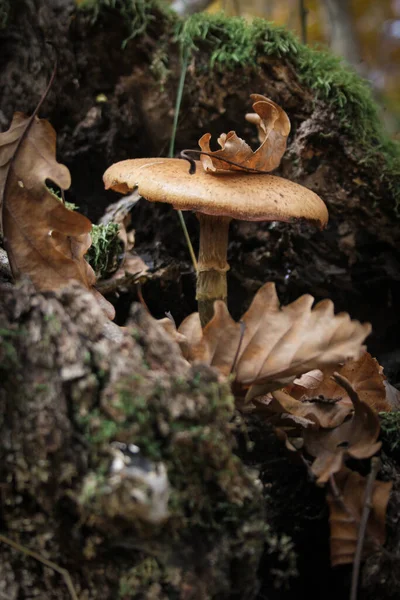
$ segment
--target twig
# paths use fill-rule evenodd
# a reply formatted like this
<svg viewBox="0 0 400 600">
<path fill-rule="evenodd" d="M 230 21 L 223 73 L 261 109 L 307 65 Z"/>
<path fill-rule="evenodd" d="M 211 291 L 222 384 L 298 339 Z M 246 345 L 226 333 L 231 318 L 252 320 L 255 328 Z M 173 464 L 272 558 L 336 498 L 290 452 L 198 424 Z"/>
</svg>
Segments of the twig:
<svg viewBox="0 0 400 600">
<path fill-rule="evenodd" d="M 350 600 L 357 600 L 357 593 L 360 567 L 368 519 L 372 506 L 372 496 L 374 483 L 380 468 L 381 462 L 377 456 L 371 459 L 371 469 L 367 479 L 364 498 L 363 509 L 359 527 L 357 543 L 353 565 L 351 587 Z"/>
<path fill-rule="evenodd" d="M 181 64 L 181 71 L 176 100 L 173 126 L 168 155 L 171 159 L 174 155 L 175 141 L 180 110 L 182 99 L 185 80 L 188 66 L 189 56 L 189 50 L 187 49 L 183 52 Z M 197 271 L 197 261 L 185 221 L 181 210 L 178 210 L 178 215 L 184 235 L 188 248 L 195 271 Z"/>
<path fill-rule="evenodd" d="M 301 22 L 301 36 L 303 44 L 307 44 L 307 23 L 308 11 L 306 7 L 306 0 L 299 0 L 300 24 Z"/>
<path fill-rule="evenodd" d="M 5 196 L 10 177 L 12 170 L 13 164 L 15 161 L 19 151 L 29 132 L 42 105 L 47 97 L 55 78 L 57 70 L 57 58 L 48 84 L 32 114 L 29 118 L 26 126 L 17 143 L 8 165 L 3 190 L 3 196 Z M 5 236 L 4 238 L 4 247 L 8 255 L 10 255 L 8 242 Z M 10 263 L 11 271 L 14 270 Z M 11 273 L 15 278 L 15 273 Z"/>
<path fill-rule="evenodd" d="M 347 506 L 341 493 L 337 486 L 336 481 L 333 474 L 329 477 L 330 488 L 335 500 L 339 503 L 342 509 L 350 518 L 357 528 L 360 526 L 360 518 Z M 373 545 L 376 550 L 384 550 L 377 540 L 372 536 L 366 532 L 366 536 L 369 542 Z"/>
<path fill-rule="evenodd" d="M 354 389 L 349 380 L 337 372 L 333 372 L 332 379 L 342 387 L 348 394 L 354 406 L 359 405 L 361 401 L 358 394 Z"/>
<path fill-rule="evenodd" d="M 243 322 L 245 321 L 240 321 L 240 336 L 238 345 L 232 365 L 230 372 L 230 374 L 232 374 L 235 368 L 240 352 L 245 332 L 246 326 L 247 325 Z"/>
<path fill-rule="evenodd" d="M 215 156 L 213 153 L 195 149 L 186 149 L 180 152 L 180 158 L 186 160 L 190 163 L 189 174 L 194 175 L 196 172 L 196 161 L 192 158 L 188 156 L 188 153 L 194 153 L 199 155 L 199 156 L 203 155 L 213 157 L 219 161 L 232 165 L 239 167 L 241 171 L 244 171 L 259 174 L 270 174 L 269 171 L 262 170 L 245 166 L 241 164 L 221 156 Z"/>
<path fill-rule="evenodd" d="M 61 567 L 55 563 L 43 557 L 39 554 L 13 541 L 7 537 L 0 534 L 0 541 L 7 545 L 24 554 L 31 557 L 41 563 L 52 569 L 61 575 L 63 578 L 70 594 L 71 598 L 74 600 L 79 600 L 74 588 L 73 583 L 68 570 Z"/>
</svg>

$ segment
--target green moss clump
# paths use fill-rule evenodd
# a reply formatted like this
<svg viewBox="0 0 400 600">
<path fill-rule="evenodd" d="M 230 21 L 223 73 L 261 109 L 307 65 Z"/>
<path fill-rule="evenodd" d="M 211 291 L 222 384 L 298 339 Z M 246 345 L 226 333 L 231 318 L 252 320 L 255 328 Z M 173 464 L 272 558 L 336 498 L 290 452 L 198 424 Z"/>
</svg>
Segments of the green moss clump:
<svg viewBox="0 0 400 600">
<path fill-rule="evenodd" d="M 155 19 L 155 11 L 163 13 L 168 17 L 171 15 L 166 6 L 156 0 L 81 0 L 77 2 L 79 10 L 90 14 L 92 22 L 96 22 L 104 11 L 111 10 L 117 12 L 121 15 L 127 27 L 129 33 L 122 43 L 124 49 L 129 41 L 144 34 L 148 28 Z"/>
<path fill-rule="evenodd" d="M 3 373 L 4 377 L 13 369 L 19 365 L 18 353 L 13 342 L 13 340 L 17 337 L 26 335 L 26 331 L 22 328 L 9 328 L 0 327 L 0 373 Z"/>
<path fill-rule="evenodd" d="M 382 412 L 379 414 L 381 427 L 381 436 L 384 448 L 387 453 L 398 460 L 400 459 L 400 412 Z"/>
<path fill-rule="evenodd" d="M 55 188 L 51 186 L 46 186 L 48 190 L 51 194 L 52 195 L 60 201 L 63 201 L 60 188 Z M 73 203 L 69 202 L 65 202 L 64 205 L 68 210 L 74 211 L 78 209 L 79 207 Z"/>
<path fill-rule="evenodd" d="M 123 245 L 118 235 L 119 225 L 114 223 L 109 223 L 106 225 L 93 225 L 91 232 L 92 244 L 85 257 L 95 272 L 97 278 L 103 278 L 111 274 L 117 269 L 119 262 L 119 257 L 123 250 Z"/>
<path fill-rule="evenodd" d="M 118 598 L 121 600 L 132 600 L 141 597 L 144 590 L 146 590 L 146 598 L 157 600 L 178 600 L 182 597 L 178 586 L 181 580 L 180 569 L 172 567 L 166 568 L 158 561 L 152 557 L 146 557 L 140 562 L 121 577 L 120 581 Z"/>
<path fill-rule="evenodd" d="M 180 20 L 176 23 L 175 32 L 176 39 L 186 51 L 196 50 L 201 46 L 209 51 L 210 58 L 209 65 L 219 70 L 226 69 L 232 69 L 238 66 L 256 66 L 258 56 L 262 54 L 268 55 L 283 56 L 296 53 L 299 45 L 295 37 L 286 28 L 273 26 L 264 20 L 257 18 L 250 22 L 238 17 L 227 17 L 221 13 L 217 14 L 197 13 L 185 20 Z"/>
<path fill-rule="evenodd" d="M 228 17 L 223 14 L 196 13 L 183 21 L 167 7 L 158 0 L 84 0 L 79 3 L 79 8 L 90 12 L 95 21 L 104 9 L 119 11 L 127 23 L 130 32 L 124 43 L 145 33 L 158 15 L 165 19 L 164 36 L 173 36 L 186 56 L 200 48 L 208 59 L 208 63 L 196 63 L 196 69 L 207 71 L 211 69 L 221 72 L 242 67 L 256 68 L 260 59 L 266 56 L 284 59 L 293 67 L 301 83 L 312 90 L 315 98 L 327 104 L 337 118 L 336 127 L 353 143 L 357 153 L 357 163 L 378 171 L 378 178 L 394 199 L 395 211 L 399 214 L 400 198 L 400 143 L 390 140 L 379 118 L 377 106 L 372 96 L 370 86 L 339 58 L 327 51 L 303 45 L 290 31 L 259 18 L 248 21 L 239 17 Z M 163 84 L 168 74 L 166 55 L 162 48 L 153 55 L 151 68 L 158 80 Z"/>
<path fill-rule="evenodd" d="M 400 143 L 390 140 L 379 118 L 377 106 L 373 98 L 369 84 L 359 76 L 339 58 L 327 51 L 302 45 L 293 34 L 284 28 L 278 27 L 259 18 L 249 22 L 237 17 L 227 17 L 222 14 L 212 15 L 201 13 L 192 16 L 184 21 L 177 21 L 175 28 L 176 38 L 185 50 L 190 52 L 200 47 L 208 51 L 210 67 L 220 71 L 246 66 L 257 68 L 258 59 L 264 56 L 283 58 L 293 66 L 301 83 L 313 90 L 315 98 L 324 102 L 331 108 L 337 118 L 337 126 L 357 148 L 360 158 L 358 163 L 377 169 L 377 157 L 380 157 L 380 179 L 394 197 L 396 212 L 400 204 Z"/>
<path fill-rule="evenodd" d="M 8 23 L 10 11 L 11 7 L 10 0 L 0 0 L 0 31 L 6 28 Z"/>
<path fill-rule="evenodd" d="M 113 394 L 109 388 L 99 407 L 85 408 L 75 405 L 76 418 L 92 449 L 93 475 L 88 478 L 80 496 L 80 503 L 85 511 L 106 524 L 108 530 L 113 526 L 110 517 L 103 514 L 104 499 L 109 491 L 108 471 L 104 469 L 106 462 L 110 463 L 110 442 L 115 441 L 137 445 L 144 457 L 165 467 L 170 487 L 169 518 L 161 527 L 136 521 L 128 524 L 139 538 L 150 535 L 143 527 L 152 527 L 152 543 L 164 549 L 151 562 L 147 586 L 159 586 L 159 598 L 174 598 L 175 588 L 169 581 L 173 548 L 188 548 L 188 556 L 199 544 L 210 565 L 212 585 L 216 586 L 215 597 L 228 598 L 225 586 L 230 585 L 229 564 L 241 563 L 240 581 L 237 585 L 242 591 L 256 582 L 256 575 L 264 544 L 269 544 L 266 534 L 263 497 L 253 474 L 249 474 L 241 461 L 234 453 L 235 442 L 230 423 L 234 413 L 234 404 L 229 385 L 220 383 L 216 374 L 203 366 L 194 367 L 184 375 L 169 374 L 155 370 L 147 371 L 143 364 L 151 358 L 144 351 L 142 359 L 137 361 L 135 374 L 121 378 L 115 386 Z M 134 598 L 143 588 L 143 571 L 134 567 L 121 578 L 119 598 Z M 192 570 L 193 560 L 189 560 L 182 573 Z"/>
</svg>

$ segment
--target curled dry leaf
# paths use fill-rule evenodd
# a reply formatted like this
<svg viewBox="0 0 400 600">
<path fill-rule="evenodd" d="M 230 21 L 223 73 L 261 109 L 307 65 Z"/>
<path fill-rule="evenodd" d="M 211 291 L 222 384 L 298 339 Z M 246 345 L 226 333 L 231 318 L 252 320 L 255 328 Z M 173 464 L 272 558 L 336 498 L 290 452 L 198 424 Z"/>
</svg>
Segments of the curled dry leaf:
<svg viewBox="0 0 400 600">
<path fill-rule="evenodd" d="M 2 206 L 2 223 L 4 242 L 14 277 L 29 276 L 38 290 L 58 290 L 74 280 L 93 292 L 101 305 L 111 319 L 114 315 L 114 308 L 94 289 L 95 277 L 94 272 L 84 257 L 91 244 L 90 232 L 92 227 L 91 223 L 86 217 L 68 209 L 46 188 L 46 180 L 53 182 L 63 190 L 68 189 L 71 183 L 70 174 L 67 168 L 55 160 L 56 134 L 50 123 L 42 119 L 28 117 L 20 113 L 16 113 L 8 131 L 0 134 L 0 202 Z"/>
<path fill-rule="evenodd" d="M 387 399 L 387 391 L 385 385 L 385 377 L 383 374 L 383 370 L 376 359 L 371 356 L 368 352 L 364 352 L 358 360 L 351 360 L 336 371 L 349 381 L 361 400 L 365 402 L 377 412 L 391 410 L 391 405 Z M 293 397 L 303 401 L 312 398 L 321 397 L 338 401 L 342 404 L 352 408 L 352 401 L 347 393 L 335 380 L 330 377 L 331 373 L 329 371 L 323 373 L 323 378 L 318 385 L 314 385 L 317 382 L 315 374 L 306 374 L 290 388 L 289 392 Z"/>
<path fill-rule="evenodd" d="M 309 430 L 304 430 L 304 444 L 308 453 L 316 458 L 312 465 L 312 471 L 317 478 L 317 484 L 323 485 L 328 481 L 330 476 L 340 471 L 346 458 L 349 457 L 357 459 L 370 458 L 380 449 L 382 443 L 377 441 L 380 433 L 380 426 L 378 416 L 369 405 L 361 401 L 352 388 L 348 380 L 335 372 L 334 377 L 337 383 L 346 390 L 354 406 L 354 412 L 352 418 L 334 429 L 313 431 Z"/>
<path fill-rule="evenodd" d="M 286 149 L 287 138 L 290 131 L 290 121 L 284 110 L 269 99 L 259 94 L 252 94 L 250 98 L 254 101 L 253 108 L 256 114 L 248 119 L 257 125 L 263 136 L 263 140 L 259 148 L 255 151 L 232 130 L 227 134 L 223 133 L 217 140 L 222 149 L 212 152 L 210 148 L 211 133 L 204 134 L 199 141 L 200 149 L 209 153 L 213 156 L 201 155 L 200 159 L 206 172 L 217 173 L 232 171 L 244 171 L 249 168 L 269 172 L 277 168 Z M 239 166 L 226 163 L 223 159 L 236 162 Z"/>
<path fill-rule="evenodd" d="M 293 420 L 298 423 L 298 418 L 304 419 L 309 423 L 305 425 L 311 429 L 328 428 L 334 428 L 342 424 L 352 411 L 352 406 L 345 405 L 335 402 L 322 402 L 317 399 L 314 401 L 300 401 L 292 397 L 286 392 L 282 390 L 276 390 L 271 393 L 270 397 L 264 397 L 253 400 L 256 406 L 257 412 L 267 417 L 272 414 L 280 414 L 285 416 L 285 419 Z"/>
<path fill-rule="evenodd" d="M 365 495 L 367 480 L 356 472 L 344 467 L 335 477 L 335 483 L 340 496 L 334 495 L 331 490 L 327 496 L 330 513 L 330 536 L 331 562 L 332 566 L 353 563 L 359 532 L 359 526 L 365 502 Z M 392 486 L 392 482 L 374 481 L 371 499 L 371 510 L 367 524 L 366 535 L 364 546 L 364 558 L 385 542 L 385 524 L 386 512 Z"/>
<path fill-rule="evenodd" d="M 198 360 L 208 363 L 227 376 L 233 372 L 237 383 L 243 388 L 251 388 L 254 397 L 260 389 L 260 394 L 282 387 L 300 375 L 315 368 L 338 364 L 349 358 L 358 358 L 362 350 L 362 343 L 371 330 L 370 325 L 352 321 L 347 313 L 334 314 L 333 302 L 325 300 L 312 307 L 314 300 L 312 296 L 305 295 L 289 305 L 280 307 L 274 283 L 267 283 L 257 292 L 249 309 L 238 324 L 232 319 L 225 304 L 220 301 L 215 302 L 215 312 L 213 318 L 202 331 L 198 314 L 194 314 L 185 319 L 179 328 L 179 332 L 187 337 L 186 356 L 191 362 Z"/>
<path fill-rule="evenodd" d="M 385 388 L 386 392 L 386 400 L 392 411 L 400 411 L 400 391 L 395 387 L 386 381 L 384 381 Z"/>
</svg>

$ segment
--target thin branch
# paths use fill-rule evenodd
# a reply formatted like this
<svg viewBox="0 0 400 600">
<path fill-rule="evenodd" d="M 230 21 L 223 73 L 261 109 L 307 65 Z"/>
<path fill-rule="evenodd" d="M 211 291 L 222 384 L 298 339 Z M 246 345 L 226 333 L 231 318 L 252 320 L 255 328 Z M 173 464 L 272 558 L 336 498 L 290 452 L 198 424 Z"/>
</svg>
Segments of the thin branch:
<svg viewBox="0 0 400 600">
<path fill-rule="evenodd" d="M 333 372 L 332 379 L 337 383 L 347 392 L 352 402 L 355 406 L 360 404 L 361 400 L 348 379 L 341 375 L 337 372 Z"/>
<path fill-rule="evenodd" d="M 68 571 L 55 563 L 45 558 L 39 554 L 13 541 L 7 537 L 0 534 L 0 541 L 16 550 L 21 553 L 31 557 L 39 562 L 52 569 L 56 572 L 60 574 L 63 578 L 70 594 L 72 600 L 79 600 L 74 588 L 72 580 Z"/>
<path fill-rule="evenodd" d="M 196 172 L 196 161 L 187 154 L 190 153 L 194 153 L 199 155 L 199 156 L 203 155 L 208 156 L 214 158 L 219 161 L 236 166 L 241 168 L 237 171 L 244 171 L 259 174 L 267 174 L 271 175 L 269 171 L 262 170 L 245 166 L 239 163 L 223 157 L 221 156 L 215 156 L 213 153 L 195 149 L 186 149 L 180 152 L 180 158 L 186 160 L 190 163 L 189 174 L 194 175 Z"/>
<path fill-rule="evenodd" d="M 246 327 L 246 325 L 244 321 L 240 321 L 240 337 L 239 341 L 235 355 L 230 372 L 230 374 L 232 374 L 235 368 L 240 352 L 243 340 Z"/>
<path fill-rule="evenodd" d="M 301 37 L 303 44 L 307 44 L 307 25 L 308 11 L 306 7 L 306 0 L 299 0 L 300 24 L 301 22 Z"/>
<path fill-rule="evenodd" d="M 345 502 L 343 497 L 336 483 L 334 475 L 332 474 L 329 479 L 330 488 L 335 500 L 339 503 L 342 509 L 350 518 L 356 527 L 360 527 L 360 519 L 357 514 L 352 511 Z M 374 546 L 376 550 L 383 549 L 377 540 L 367 532 L 366 535 L 370 543 Z"/>
<path fill-rule="evenodd" d="M 359 575 L 363 549 L 369 515 L 372 507 L 372 496 L 374 483 L 380 468 L 381 462 L 378 457 L 373 457 L 371 463 L 371 469 L 367 479 L 367 481 L 364 498 L 363 509 L 359 527 L 357 543 L 353 565 L 351 587 L 350 600 L 357 600 L 357 595 Z"/>
<path fill-rule="evenodd" d="M 187 48 L 182 55 L 181 66 L 181 71 L 176 100 L 174 117 L 173 126 L 168 155 L 171 159 L 174 155 L 174 152 L 176 135 L 181 104 L 182 100 L 184 85 L 187 71 L 190 51 Z M 184 235 L 188 248 L 195 271 L 197 271 L 197 261 L 185 221 L 181 210 L 178 210 L 178 215 Z"/>
</svg>

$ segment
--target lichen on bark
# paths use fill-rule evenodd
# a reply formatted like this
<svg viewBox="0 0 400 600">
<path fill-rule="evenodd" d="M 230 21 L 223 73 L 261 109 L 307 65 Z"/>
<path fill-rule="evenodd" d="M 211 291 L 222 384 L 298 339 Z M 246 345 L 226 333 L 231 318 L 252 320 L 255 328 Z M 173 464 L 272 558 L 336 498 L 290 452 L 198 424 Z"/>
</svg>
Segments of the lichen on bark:
<svg viewBox="0 0 400 600">
<path fill-rule="evenodd" d="M 0 392 L 1 469 L 1 479 L 4 483 L 3 530 L 8 536 L 69 570 L 79 595 L 92 599 L 111 598 L 118 590 L 121 598 L 139 597 L 149 582 L 138 576 L 143 564 L 152 565 L 150 580 L 160 590 L 158 598 L 179 596 L 181 590 L 188 586 L 193 590 L 193 598 L 255 598 L 259 585 L 257 573 L 264 547 L 271 556 L 282 554 L 275 533 L 266 524 L 264 502 L 256 471 L 247 469 L 235 452 L 235 440 L 230 423 L 235 413 L 228 383 L 219 381 L 217 373 L 205 366 L 190 367 L 183 359 L 176 345 L 141 307 L 133 308 L 130 325 L 117 343 L 104 333 L 104 318 L 91 295 L 75 286 L 56 294 L 38 295 L 27 282 L 15 288 L 3 288 L 0 327 L 3 385 Z M 42 584 L 37 565 L 27 560 L 23 570 L 31 576 L 18 584 L 19 593 L 29 594 L 37 587 L 43 599 L 64 598 L 61 585 L 52 589 L 49 582 Z M 160 473 L 160 464 L 168 480 L 169 491 L 166 514 L 160 515 L 153 510 L 159 499 L 154 473 Z M 8 565 L 8 581 L 19 579 L 19 556 L 0 543 L 1 564 Z M 128 447 L 139 453 L 131 463 L 121 466 L 119 448 Z"/>
</svg>

